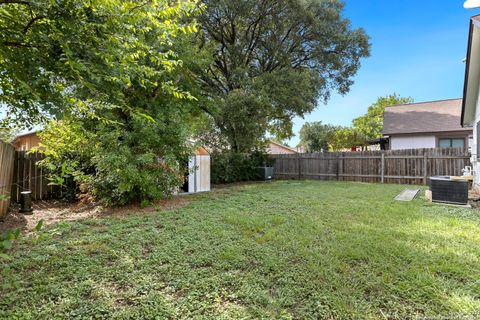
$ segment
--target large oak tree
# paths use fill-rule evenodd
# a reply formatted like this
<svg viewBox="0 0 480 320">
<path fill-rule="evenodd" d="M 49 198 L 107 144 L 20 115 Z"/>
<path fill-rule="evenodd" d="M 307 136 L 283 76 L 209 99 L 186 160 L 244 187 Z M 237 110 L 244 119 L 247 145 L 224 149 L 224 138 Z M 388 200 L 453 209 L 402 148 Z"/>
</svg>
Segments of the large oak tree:
<svg viewBox="0 0 480 320">
<path fill-rule="evenodd" d="M 296 116 L 303 116 L 313 110 L 319 102 L 326 102 L 332 92 L 347 93 L 352 83 L 352 78 L 359 69 L 361 58 L 369 56 L 369 39 L 364 30 L 352 28 L 349 20 L 342 16 L 344 4 L 337 0 L 243 0 L 202 0 L 207 9 L 201 19 L 204 46 L 212 50 L 214 61 L 208 68 L 197 70 L 203 89 L 204 99 L 201 106 L 210 116 L 215 126 L 226 139 L 231 149 L 242 152 L 252 150 L 268 131 L 280 139 L 292 136 L 292 119 Z"/>
</svg>

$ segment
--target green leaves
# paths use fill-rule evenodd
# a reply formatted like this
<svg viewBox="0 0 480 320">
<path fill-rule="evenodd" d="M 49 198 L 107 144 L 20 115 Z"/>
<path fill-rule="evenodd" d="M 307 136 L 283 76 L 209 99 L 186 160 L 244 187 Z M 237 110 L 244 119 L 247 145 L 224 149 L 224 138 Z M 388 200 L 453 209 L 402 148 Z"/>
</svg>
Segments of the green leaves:
<svg viewBox="0 0 480 320">
<path fill-rule="evenodd" d="M 2 260 L 11 261 L 13 258 L 10 256 L 4 253 L 0 253 L 0 261 Z"/>
<path fill-rule="evenodd" d="M 329 142 L 330 149 L 336 151 L 344 149 L 349 149 L 354 146 L 362 146 L 367 145 L 368 141 L 377 139 L 382 137 L 383 125 L 383 114 L 385 107 L 399 104 L 412 103 L 413 99 L 409 97 L 402 97 L 395 93 L 383 97 L 379 97 L 376 102 L 369 106 L 366 114 L 356 118 L 352 121 L 352 127 L 342 127 L 338 128 L 332 137 Z"/>
<path fill-rule="evenodd" d="M 39 163 L 50 172 L 50 184 L 62 186 L 65 195 L 72 201 L 79 195 L 113 204 L 122 204 L 133 200 L 148 201 L 170 195 L 175 188 L 183 183 L 184 165 L 191 147 L 185 142 L 192 136 L 193 104 L 197 99 L 189 90 L 194 88 L 193 81 L 185 81 L 187 70 L 183 61 L 195 60 L 195 50 L 187 50 L 192 43 L 192 34 L 198 31 L 196 17 L 204 8 L 194 0 L 178 1 L 156 0 L 148 1 L 98 0 L 64 1 L 30 0 L 31 5 L 21 6 L 13 4 L 2 5 L 1 10 L 11 14 L 13 18 L 1 20 L 0 27 L 14 32 L 1 32 L 0 41 L 30 42 L 28 47 L 0 46 L 0 71 L 0 91 L 6 94 L 0 96 L 0 103 L 6 103 L 9 120 L 33 124 L 48 118 L 48 124 L 41 134 L 42 144 L 36 150 L 44 153 L 46 158 Z M 22 31 L 31 15 L 45 17 L 33 23 L 25 35 Z M 86 186 L 88 196 L 80 190 L 81 185 Z"/>
<path fill-rule="evenodd" d="M 376 102 L 369 106 L 367 113 L 363 116 L 357 118 L 352 121 L 353 126 L 358 130 L 360 134 L 364 137 L 365 141 L 376 139 L 382 137 L 383 123 L 383 112 L 385 107 L 399 104 L 412 103 L 413 99 L 410 97 L 402 97 L 395 93 L 383 97 L 379 97 Z"/>
<path fill-rule="evenodd" d="M 42 218 L 37 224 L 35 227 L 35 231 L 39 232 L 42 228 L 44 223 L 44 221 Z"/>
<path fill-rule="evenodd" d="M 7 231 L 4 233 L 0 235 L 0 258 L 6 260 L 12 260 L 10 259 L 12 258 L 5 253 L 13 247 L 13 243 L 14 241 L 19 239 L 21 235 L 21 233 L 19 229 L 17 229 L 13 231 Z"/>
<path fill-rule="evenodd" d="M 202 47 L 210 49 L 215 60 L 209 66 L 195 70 L 199 82 L 202 86 L 202 107 L 213 120 L 215 126 L 229 143 L 224 148 L 246 153 L 254 149 L 265 136 L 267 132 L 281 139 L 292 137 L 292 119 L 296 116 L 302 117 L 315 109 L 319 101 L 326 102 L 332 92 L 347 93 L 352 83 L 351 78 L 360 67 L 360 60 L 369 55 L 369 38 L 362 29 L 353 29 L 347 19 L 342 16 L 343 4 L 339 1 L 268 1 L 203 0 L 207 7 L 204 15 L 199 18 L 202 25 Z M 247 100 L 251 106 L 240 106 L 237 97 Z"/>
<path fill-rule="evenodd" d="M 78 101 L 89 102 L 88 113 L 99 114 L 105 105 L 114 105 L 121 108 L 129 105 L 128 92 L 141 79 L 150 96 L 166 74 L 172 72 L 181 65 L 170 48 L 177 35 L 196 33 L 197 23 L 193 17 L 202 9 L 193 1 L 169 2 L 165 0 L 147 1 L 62 1 L 32 0 L 23 5 L 8 2 L 0 7 L 0 87 L 1 92 L 0 103 L 5 104 L 10 122 L 26 122 L 29 126 L 49 117 L 61 118 L 66 115 L 77 115 L 86 111 Z M 182 90 L 171 85 L 165 94 L 175 94 L 177 99 L 189 96 Z"/>
<path fill-rule="evenodd" d="M 324 124 L 320 121 L 317 122 L 305 123 L 302 127 L 300 131 L 300 142 L 304 147 L 306 152 L 314 152 L 327 151 L 329 147 L 329 144 L 338 128 L 332 125 Z"/>
<path fill-rule="evenodd" d="M 3 250 L 8 250 L 12 248 L 12 241 L 10 239 L 6 239 L 4 240 L 0 243 Z"/>
</svg>

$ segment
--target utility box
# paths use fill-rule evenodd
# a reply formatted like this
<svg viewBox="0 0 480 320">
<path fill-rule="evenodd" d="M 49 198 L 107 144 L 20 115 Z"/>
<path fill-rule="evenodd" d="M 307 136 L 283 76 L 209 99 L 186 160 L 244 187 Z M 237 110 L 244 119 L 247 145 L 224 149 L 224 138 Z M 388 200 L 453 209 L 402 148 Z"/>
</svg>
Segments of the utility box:
<svg viewBox="0 0 480 320">
<path fill-rule="evenodd" d="M 186 192 L 191 193 L 206 192 L 211 190 L 210 183 L 210 156 L 208 152 L 202 147 L 200 147 L 195 154 L 189 157 L 188 169 L 189 168 L 187 180 L 185 186 Z"/>
<path fill-rule="evenodd" d="M 447 176 L 431 176 L 430 179 L 430 189 L 432 193 L 432 202 L 438 202 L 454 204 L 459 204 L 464 205 L 468 203 L 468 181 L 464 180 L 454 180 Z"/>
<path fill-rule="evenodd" d="M 258 175 L 260 180 L 269 181 L 267 180 L 272 180 L 274 175 L 274 168 L 272 167 L 258 167 L 257 169 Z"/>
</svg>

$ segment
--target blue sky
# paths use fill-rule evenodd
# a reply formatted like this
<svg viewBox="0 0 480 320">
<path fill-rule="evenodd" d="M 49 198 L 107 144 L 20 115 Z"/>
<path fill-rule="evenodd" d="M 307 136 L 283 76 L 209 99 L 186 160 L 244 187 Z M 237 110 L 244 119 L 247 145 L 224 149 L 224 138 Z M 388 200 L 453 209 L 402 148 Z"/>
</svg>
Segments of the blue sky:
<svg viewBox="0 0 480 320">
<path fill-rule="evenodd" d="M 299 118 L 295 119 L 294 131 L 296 136 L 287 143 L 294 147 L 299 141 L 298 132 L 305 121 L 318 121 L 339 125 L 349 125 L 352 119 L 365 113 L 369 105 L 375 101 L 377 97 L 395 92 L 405 96 L 410 96 L 417 102 L 453 98 L 458 98 L 462 96 L 465 63 L 461 63 L 466 54 L 470 16 L 480 14 L 480 9 L 467 10 L 463 8 L 463 0 L 344 0 L 345 6 L 344 16 L 350 19 L 353 27 L 363 27 L 371 39 L 371 56 L 363 60 L 361 68 L 354 78 L 355 83 L 348 94 L 344 96 L 333 94 L 327 105 L 319 104 L 318 108 L 303 119 Z"/>
</svg>

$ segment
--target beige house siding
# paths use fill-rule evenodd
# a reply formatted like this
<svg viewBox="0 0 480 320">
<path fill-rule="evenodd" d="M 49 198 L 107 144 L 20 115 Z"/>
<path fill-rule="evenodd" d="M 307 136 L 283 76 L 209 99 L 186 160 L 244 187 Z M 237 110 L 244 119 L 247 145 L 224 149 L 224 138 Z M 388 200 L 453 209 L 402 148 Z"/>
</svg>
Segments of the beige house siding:
<svg viewBox="0 0 480 320">
<path fill-rule="evenodd" d="M 390 150 L 414 149 L 419 148 L 439 148 L 439 139 L 456 139 L 460 138 L 464 139 L 464 145 L 467 149 L 471 147 L 471 138 L 473 133 L 472 130 L 464 130 L 466 131 L 444 132 L 429 133 L 419 134 L 408 134 L 390 135 L 390 141 L 389 146 Z"/>
</svg>

